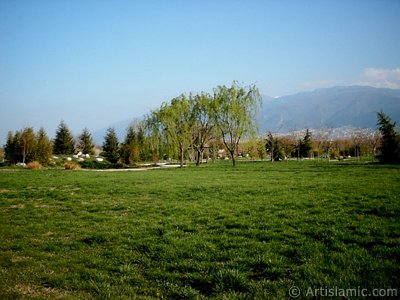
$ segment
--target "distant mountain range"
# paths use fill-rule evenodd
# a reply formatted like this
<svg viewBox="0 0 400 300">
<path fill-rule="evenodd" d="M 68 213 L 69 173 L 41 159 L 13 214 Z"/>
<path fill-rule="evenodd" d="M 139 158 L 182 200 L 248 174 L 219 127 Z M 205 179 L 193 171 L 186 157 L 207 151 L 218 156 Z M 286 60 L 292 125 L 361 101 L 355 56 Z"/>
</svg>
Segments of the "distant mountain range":
<svg viewBox="0 0 400 300">
<path fill-rule="evenodd" d="M 283 133 L 305 129 L 316 129 L 350 127 L 359 128 L 367 128 L 376 129 L 377 117 L 376 113 L 382 110 L 386 113 L 395 121 L 400 125 L 400 90 L 377 88 L 366 86 L 345 86 L 343 87 L 338 87 L 319 89 L 276 98 L 267 96 L 263 96 L 263 104 L 258 117 L 258 121 L 260 133 L 269 131 L 279 133 Z M 124 138 L 127 128 L 133 120 L 126 120 L 110 125 L 116 129 L 120 142 Z M 93 132 L 93 136 L 96 143 L 101 145 L 107 129 L 105 128 Z"/>
<path fill-rule="evenodd" d="M 346 86 L 344 87 L 337 87 L 320 89 L 277 98 L 263 97 L 263 105 L 259 115 L 259 128 L 261 132 L 269 131 L 276 132 L 286 132 L 308 128 L 313 129 L 349 127 L 362 128 L 376 128 L 377 118 L 376 113 L 382 110 L 398 123 L 400 120 L 400 90 L 377 88 L 366 86 Z"/>
</svg>

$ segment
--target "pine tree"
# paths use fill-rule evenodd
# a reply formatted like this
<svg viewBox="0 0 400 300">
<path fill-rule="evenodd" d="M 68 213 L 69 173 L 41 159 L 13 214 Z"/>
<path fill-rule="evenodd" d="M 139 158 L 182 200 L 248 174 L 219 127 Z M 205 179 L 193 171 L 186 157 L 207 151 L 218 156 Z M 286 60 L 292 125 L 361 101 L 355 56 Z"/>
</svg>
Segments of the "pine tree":
<svg viewBox="0 0 400 300">
<path fill-rule="evenodd" d="M 36 150 L 35 159 L 39 161 L 40 163 L 44 165 L 48 164 L 52 150 L 52 146 L 50 141 L 44 129 L 45 128 L 40 128 L 36 136 Z"/>
<path fill-rule="evenodd" d="M 61 122 L 56 133 L 56 137 L 54 141 L 54 153 L 57 154 L 64 154 L 68 155 L 74 153 L 75 147 L 73 138 L 72 134 L 63 120 Z"/>
<path fill-rule="evenodd" d="M 309 157 L 310 153 L 312 149 L 312 137 L 311 133 L 308 128 L 304 137 L 303 140 L 300 141 L 299 147 L 300 157 Z"/>
<path fill-rule="evenodd" d="M 148 156 L 148 149 L 147 149 L 144 125 L 143 121 L 139 126 L 137 136 L 137 142 L 139 150 L 139 159 L 140 161 L 144 161 L 147 160 Z"/>
<path fill-rule="evenodd" d="M 14 135 L 11 131 L 9 131 L 7 137 L 7 141 L 4 147 L 5 157 L 6 162 L 10 165 L 15 163 L 17 162 L 16 155 L 16 143 Z"/>
<path fill-rule="evenodd" d="M 128 127 L 124 142 L 121 148 L 121 158 L 123 159 L 124 163 L 130 165 L 136 163 L 140 161 L 140 149 L 139 140 L 140 124 L 136 122 L 135 122 Z"/>
<path fill-rule="evenodd" d="M 396 123 L 391 120 L 391 118 L 384 113 L 379 111 L 378 116 L 378 128 L 380 132 L 382 137 L 381 142 L 379 149 L 380 153 L 378 157 L 381 163 L 400 163 L 400 137 L 399 133 L 395 130 Z"/>
<path fill-rule="evenodd" d="M 284 158 L 284 156 L 282 152 L 281 146 L 279 141 L 278 138 L 274 138 L 271 132 L 269 132 L 267 136 L 265 147 L 267 153 L 270 153 L 271 157 L 271 161 L 278 161 Z"/>
<path fill-rule="evenodd" d="M 79 137 L 78 148 L 82 153 L 87 154 L 94 154 L 94 145 L 93 140 L 91 134 L 87 128 L 84 128 L 84 129 L 80 136 Z"/>
<path fill-rule="evenodd" d="M 117 135 L 114 128 L 108 128 L 105 138 L 103 146 L 104 155 L 108 161 L 114 164 L 118 163 L 119 155 L 119 144 Z"/>
</svg>

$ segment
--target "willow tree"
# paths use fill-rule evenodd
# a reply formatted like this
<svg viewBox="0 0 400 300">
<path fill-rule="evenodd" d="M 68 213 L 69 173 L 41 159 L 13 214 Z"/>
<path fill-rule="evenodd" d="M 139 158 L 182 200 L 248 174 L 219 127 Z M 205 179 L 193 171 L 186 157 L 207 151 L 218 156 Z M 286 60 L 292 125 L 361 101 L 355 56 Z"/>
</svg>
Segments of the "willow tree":
<svg viewBox="0 0 400 300">
<path fill-rule="evenodd" d="M 191 132 L 192 124 L 190 118 L 190 111 L 191 111 L 189 98 L 184 95 L 179 96 L 179 97 L 172 99 L 170 104 L 164 103 L 160 109 L 157 113 L 158 120 L 167 139 L 167 142 L 171 143 L 171 146 L 176 148 L 178 150 L 178 154 L 181 168 L 182 166 L 183 168 L 185 152 L 188 148 L 191 140 L 192 130 Z"/>
<path fill-rule="evenodd" d="M 215 120 L 213 106 L 213 99 L 211 95 L 204 93 L 196 95 L 193 100 L 192 98 L 193 103 L 192 108 L 192 120 L 193 146 L 196 151 L 196 166 L 200 165 L 203 159 L 204 153 L 207 146 L 215 136 Z"/>
<path fill-rule="evenodd" d="M 163 129 L 162 124 L 159 116 L 161 111 L 157 110 L 153 110 L 151 113 L 146 116 L 144 121 L 145 127 L 145 134 L 149 144 L 151 158 L 152 158 L 153 162 L 158 162 L 163 155 L 163 148 L 164 144 L 163 139 L 164 138 L 163 133 Z"/>
<path fill-rule="evenodd" d="M 254 122 L 256 118 L 256 113 L 261 102 L 261 97 L 256 85 L 240 86 L 237 82 L 233 82 L 230 87 L 220 86 L 214 89 L 214 114 L 216 124 L 221 134 L 223 142 L 231 157 L 233 166 L 236 166 L 235 154 L 238 148 L 239 143 L 242 138 L 253 136 L 256 130 L 256 125 Z"/>
</svg>

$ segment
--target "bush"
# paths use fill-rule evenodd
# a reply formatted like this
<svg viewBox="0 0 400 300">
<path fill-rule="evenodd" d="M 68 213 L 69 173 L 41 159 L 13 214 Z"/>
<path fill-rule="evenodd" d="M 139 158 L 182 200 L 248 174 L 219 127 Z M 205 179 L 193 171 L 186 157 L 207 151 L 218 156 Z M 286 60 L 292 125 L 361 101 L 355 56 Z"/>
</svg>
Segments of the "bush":
<svg viewBox="0 0 400 300">
<path fill-rule="evenodd" d="M 330 159 L 338 159 L 340 157 L 340 153 L 336 150 L 332 150 L 330 154 Z"/>
<path fill-rule="evenodd" d="M 96 161 L 84 161 L 79 163 L 79 164 L 82 168 L 89 169 L 108 169 L 115 168 L 115 165 L 107 161 L 100 162 Z"/>
<path fill-rule="evenodd" d="M 36 169 L 41 169 L 42 167 L 42 165 L 37 161 L 31 161 L 33 162 L 29 162 L 26 166 L 27 169 L 38 170 Z"/>
<path fill-rule="evenodd" d="M 77 164 L 72 162 L 66 162 L 64 165 L 65 170 L 77 170 L 81 169 L 80 165 Z"/>
</svg>

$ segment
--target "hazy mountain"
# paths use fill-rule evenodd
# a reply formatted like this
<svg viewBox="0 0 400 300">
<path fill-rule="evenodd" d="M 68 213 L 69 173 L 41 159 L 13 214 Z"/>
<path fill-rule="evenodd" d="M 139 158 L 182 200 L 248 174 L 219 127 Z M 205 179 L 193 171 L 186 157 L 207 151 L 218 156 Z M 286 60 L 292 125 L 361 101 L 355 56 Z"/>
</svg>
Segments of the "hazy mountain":
<svg viewBox="0 0 400 300">
<path fill-rule="evenodd" d="M 376 112 L 383 111 L 391 116 L 391 118 L 399 123 L 400 119 L 400 90 L 376 88 L 365 86 L 349 86 L 345 87 L 337 87 L 320 89 L 277 98 L 263 97 L 263 106 L 260 113 L 259 120 L 259 127 L 261 132 L 269 131 L 276 132 L 287 132 L 300 129 L 311 128 L 317 129 L 324 128 L 352 127 L 371 128 L 376 128 L 377 119 Z"/>
</svg>

